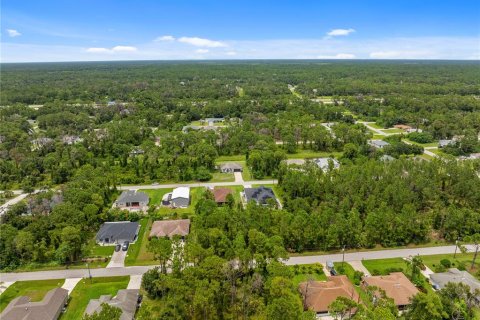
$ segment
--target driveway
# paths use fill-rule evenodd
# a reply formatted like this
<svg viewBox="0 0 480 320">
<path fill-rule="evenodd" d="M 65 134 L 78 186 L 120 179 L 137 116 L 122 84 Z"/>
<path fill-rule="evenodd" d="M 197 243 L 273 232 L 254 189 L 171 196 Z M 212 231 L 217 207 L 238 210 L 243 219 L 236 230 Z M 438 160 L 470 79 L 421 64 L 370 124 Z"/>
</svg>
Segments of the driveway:
<svg viewBox="0 0 480 320">
<path fill-rule="evenodd" d="M 115 252 L 115 250 L 106 268 L 113 268 L 120 267 L 124 267 L 124 263 L 127 251 L 119 250 L 121 251 Z"/>
<path fill-rule="evenodd" d="M 349 263 L 352 267 L 354 270 L 362 272 L 366 276 L 370 276 L 370 275 L 369 271 L 365 268 L 361 261 L 350 261 Z"/>
<path fill-rule="evenodd" d="M 128 284 L 127 289 L 140 289 L 141 285 L 142 275 L 132 275 L 131 277 L 130 275 L 130 280 Z"/>
<path fill-rule="evenodd" d="M 82 278 L 67 278 L 62 286 L 62 288 L 68 290 L 68 291 L 69 296 L 77 284 Z"/>
<path fill-rule="evenodd" d="M 242 174 L 242 172 L 234 172 L 235 182 L 236 183 L 238 183 L 243 184 L 244 182 Z"/>
</svg>

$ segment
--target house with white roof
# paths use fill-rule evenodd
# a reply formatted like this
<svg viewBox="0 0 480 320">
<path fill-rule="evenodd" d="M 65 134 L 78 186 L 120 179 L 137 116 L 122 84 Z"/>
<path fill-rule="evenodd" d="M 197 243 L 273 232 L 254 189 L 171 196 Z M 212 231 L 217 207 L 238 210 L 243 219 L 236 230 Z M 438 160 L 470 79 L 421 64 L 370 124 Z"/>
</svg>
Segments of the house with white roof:
<svg viewBox="0 0 480 320">
<path fill-rule="evenodd" d="M 189 206 L 190 202 L 190 188 L 188 187 L 180 187 L 176 188 L 170 193 L 165 194 L 162 199 L 162 203 L 163 205 L 170 206 L 178 208 L 186 208 Z"/>
</svg>

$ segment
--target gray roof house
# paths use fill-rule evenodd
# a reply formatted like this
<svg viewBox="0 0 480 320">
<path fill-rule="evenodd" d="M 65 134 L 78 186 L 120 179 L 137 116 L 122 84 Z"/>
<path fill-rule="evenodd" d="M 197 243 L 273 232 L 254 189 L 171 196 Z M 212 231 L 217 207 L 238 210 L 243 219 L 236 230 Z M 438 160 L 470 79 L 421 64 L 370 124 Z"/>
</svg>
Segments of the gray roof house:
<svg viewBox="0 0 480 320">
<path fill-rule="evenodd" d="M 128 191 L 123 191 L 119 198 L 115 201 L 114 206 L 123 210 L 136 211 L 145 211 L 148 209 L 149 197 L 146 193 L 135 190 L 126 190 Z"/>
<path fill-rule="evenodd" d="M 225 163 L 220 165 L 220 171 L 223 173 L 243 172 L 243 168 L 240 164 L 233 162 L 229 162 L 231 163 Z"/>
<path fill-rule="evenodd" d="M 0 319 L 5 320 L 55 320 L 59 318 L 63 308 L 67 304 L 68 298 L 68 290 L 61 288 L 56 288 L 47 292 L 42 301 L 36 302 L 30 302 L 30 298 L 26 296 L 18 297 L 11 301 L 0 315 Z"/>
<path fill-rule="evenodd" d="M 103 295 L 98 299 L 91 299 L 88 304 L 84 313 L 84 314 L 92 315 L 97 312 L 101 312 L 102 308 L 102 303 L 105 303 L 111 306 L 116 307 L 122 310 L 122 313 L 119 320 L 133 320 L 137 309 L 138 303 L 139 290 L 135 289 L 123 289 L 118 291 L 116 296 L 112 298 L 112 295 Z"/>
<path fill-rule="evenodd" d="M 334 169 L 338 169 L 340 167 L 340 163 L 336 159 L 332 158 L 318 158 L 310 160 L 313 162 L 321 169 L 325 172 L 329 170 L 330 166 L 329 162 L 330 163 L 331 161 Z"/>
<path fill-rule="evenodd" d="M 439 273 L 435 273 L 430 275 L 431 282 L 436 289 L 442 289 L 446 284 L 450 282 L 455 283 L 463 283 L 469 286 L 473 293 L 476 289 L 480 289 L 480 281 L 475 278 L 475 277 L 466 271 L 461 271 L 456 268 L 450 268 L 447 272 Z M 476 300 L 480 300 L 480 296 L 478 296 Z"/>
<path fill-rule="evenodd" d="M 368 143 L 371 146 L 375 148 L 382 149 L 386 146 L 391 145 L 387 142 L 382 140 L 369 140 Z"/>
<path fill-rule="evenodd" d="M 439 142 L 438 147 L 441 148 L 445 147 L 454 143 L 454 141 L 453 140 L 449 140 L 445 139 L 443 140 L 439 140 Z"/>
<path fill-rule="evenodd" d="M 262 187 L 254 188 L 245 188 L 244 191 L 245 199 L 247 203 L 251 201 L 255 201 L 258 204 L 263 205 L 267 204 L 268 199 L 272 199 L 276 201 L 276 198 L 274 193 L 272 189 L 267 187 L 261 186 Z"/>
<path fill-rule="evenodd" d="M 122 243 L 125 241 L 134 242 L 137 238 L 140 227 L 138 222 L 121 221 L 117 222 L 105 222 L 97 233 L 96 238 L 96 242 L 105 245 L 113 245 L 117 243 Z"/>
<path fill-rule="evenodd" d="M 171 202 L 174 207 L 183 208 L 187 208 L 190 203 L 190 188 L 188 187 L 178 187 L 173 190 L 171 198 Z"/>
</svg>

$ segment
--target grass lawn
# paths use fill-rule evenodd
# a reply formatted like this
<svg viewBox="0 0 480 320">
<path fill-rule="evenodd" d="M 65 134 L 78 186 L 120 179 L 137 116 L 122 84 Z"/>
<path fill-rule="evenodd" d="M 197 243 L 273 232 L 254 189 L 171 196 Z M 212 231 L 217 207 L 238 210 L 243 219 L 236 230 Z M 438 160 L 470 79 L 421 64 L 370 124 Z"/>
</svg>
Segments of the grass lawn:
<svg viewBox="0 0 480 320">
<path fill-rule="evenodd" d="M 376 129 L 385 129 L 384 127 L 376 123 L 368 123 L 368 125 Z"/>
<path fill-rule="evenodd" d="M 431 160 L 435 157 L 433 157 L 427 154 L 424 153 L 418 156 L 419 157 L 426 160 Z"/>
<path fill-rule="evenodd" d="M 438 147 L 438 142 L 424 143 L 420 143 L 413 141 L 409 139 L 402 139 L 405 140 L 410 143 L 421 146 L 425 148 L 426 147 Z"/>
<path fill-rule="evenodd" d="M 152 223 L 151 219 L 144 218 L 139 221 L 141 227 L 136 242 L 130 245 L 128 249 L 127 255 L 125 259 L 125 265 L 127 266 L 134 265 L 137 260 L 142 247 L 143 247 L 148 240 L 148 232 L 150 229 Z"/>
<path fill-rule="evenodd" d="M 309 264 L 293 266 L 288 267 L 293 271 L 294 275 L 292 280 L 296 288 L 300 283 L 311 279 L 317 281 L 326 281 L 327 279 L 326 275 L 324 274 L 322 265 L 318 263 L 314 264 Z"/>
<path fill-rule="evenodd" d="M 365 267 L 372 275 L 376 274 L 387 275 L 388 273 L 388 269 L 395 268 L 401 268 L 404 272 L 407 268 L 407 265 L 402 258 L 391 258 L 389 259 L 362 260 L 362 263 Z"/>
<path fill-rule="evenodd" d="M 6 289 L 0 296 L 0 311 L 6 308 L 7 305 L 14 299 L 20 296 L 26 296 L 30 297 L 31 301 L 41 301 L 47 292 L 52 289 L 57 287 L 61 287 L 64 283 L 64 279 L 56 279 L 52 280 L 47 280 L 25 281 L 20 281 L 16 282 Z"/>
<path fill-rule="evenodd" d="M 141 189 L 140 191 L 144 192 L 149 195 L 150 200 L 149 204 L 152 205 L 160 205 L 162 200 L 162 198 L 165 194 L 173 191 L 173 188 L 167 188 L 163 189 Z"/>
<path fill-rule="evenodd" d="M 383 132 L 389 134 L 400 134 L 405 133 L 405 131 L 401 129 L 393 128 L 389 129 L 385 129 L 381 130 Z"/>
<path fill-rule="evenodd" d="M 373 141 L 374 140 L 382 140 L 386 137 L 385 135 L 375 134 L 372 136 Z"/>
<path fill-rule="evenodd" d="M 426 256 L 421 256 L 422 259 L 425 265 L 429 267 L 432 271 L 436 272 L 436 269 L 441 265 L 440 262 L 443 259 L 448 259 L 451 263 L 451 268 L 457 268 L 461 264 L 465 264 L 466 270 L 472 274 L 475 275 L 478 270 L 480 270 L 480 258 L 476 260 L 475 267 L 473 270 L 470 269 L 472 260 L 473 260 L 474 253 L 459 253 L 457 252 L 455 260 L 453 257 L 453 254 L 430 255 Z"/>
<path fill-rule="evenodd" d="M 232 173 L 228 173 L 214 172 L 212 175 L 212 179 L 208 182 L 231 182 L 235 181 L 234 176 Z"/>
<path fill-rule="evenodd" d="M 61 316 L 60 320 L 67 320 L 71 319 L 74 320 L 81 319 L 86 307 L 91 299 L 97 299 L 102 295 L 111 295 L 115 296 L 118 290 L 127 288 L 130 276 L 123 276 L 121 277 L 92 278 L 92 283 L 88 280 L 81 280 L 71 293 L 70 300 L 65 313 Z"/>
<path fill-rule="evenodd" d="M 201 126 L 203 125 L 201 121 L 197 120 L 198 121 L 193 121 L 189 124 L 192 126 Z"/>
<path fill-rule="evenodd" d="M 313 158 L 328 157 L 332 156 L 336 158 L 338 158 L 342 156 L 342 152 L 319 152 L 308 149 L 299 149 L 297 153 L 289 154 L 287 154 L 287 158 L 290 159 L 304 159 Z"/>
<path fill-rule="evenodd" d="M 217 159 L 217 163 L 232 161 L 245 161 L 246 159 L 245 155 L 231 155 L 227 156 L 219 156 Z"/>
</svg>

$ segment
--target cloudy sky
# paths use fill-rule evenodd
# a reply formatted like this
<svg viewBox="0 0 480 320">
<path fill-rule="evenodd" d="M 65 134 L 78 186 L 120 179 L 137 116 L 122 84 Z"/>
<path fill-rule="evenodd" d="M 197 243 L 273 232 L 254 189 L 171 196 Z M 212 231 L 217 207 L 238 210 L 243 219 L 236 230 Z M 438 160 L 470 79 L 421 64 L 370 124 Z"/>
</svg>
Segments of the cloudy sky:
<svg viewBox="0 0 480 320">
<path fill-rule="evenodd" d="M 480 59 L 480 1 L 476 0 L 363 0 L 297 1 L 275 0 L 219 1 L 203 0 L 147 0 L 79 0 L 75 1 L 43 0 L 1 0 L 1 37 L 0 62 L 68 61 L 129 60 L 156 59 L 160 60 L 195 59 Z"/>
</svg>

